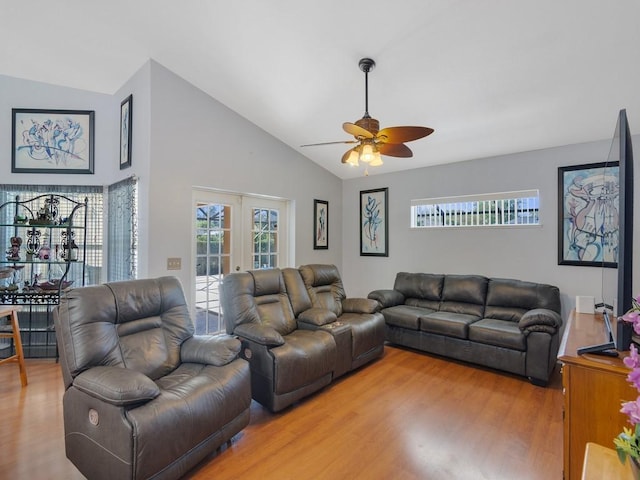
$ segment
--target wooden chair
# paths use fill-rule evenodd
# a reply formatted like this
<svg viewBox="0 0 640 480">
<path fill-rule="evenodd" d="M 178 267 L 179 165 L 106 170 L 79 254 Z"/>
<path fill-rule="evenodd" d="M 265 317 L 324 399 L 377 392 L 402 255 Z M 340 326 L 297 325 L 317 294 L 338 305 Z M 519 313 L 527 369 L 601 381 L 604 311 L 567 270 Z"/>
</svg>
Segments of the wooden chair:
<svg viewBox="0 0 640 480">
<path fill-rule="evenodd" d="M 0 338 L 9 338 L 13 339 L 13 343 L 15 350 L 15 354 L 6 358 L 0 360 L 0 364 L 11 362 L 18 362 L 21 381 L 23 387 L 27 385 L 27 376 L 21 339 L 17 312 L 20 308 L 12 306 L 0 306 L 0 319 L 7 317 L 9 318 L 9 326 L 0 325 Z"/>
</svg>

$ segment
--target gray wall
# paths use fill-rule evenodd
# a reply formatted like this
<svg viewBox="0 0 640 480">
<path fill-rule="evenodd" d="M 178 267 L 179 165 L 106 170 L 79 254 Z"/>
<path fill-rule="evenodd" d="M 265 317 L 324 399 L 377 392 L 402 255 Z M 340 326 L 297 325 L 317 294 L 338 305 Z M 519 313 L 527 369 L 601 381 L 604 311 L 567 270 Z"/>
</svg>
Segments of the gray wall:
<svg viewBox="0 0 640 480">
<path fill-rule="evenodd" d="M 344 219 L 343 234 L 343 276 L 349 296 L 365 295 L 376 288 L 391 288 L 397 271 L 472 274 L 520 279 L 557 285 L 561 291 L 565 316 L 574 305 L 575 295 L 590 295 L 600 302 L 602 287 L 602 268 L 557 265 L 558 167 L 606 161 L 609 150 L 610 141 L 601 141 L 418 169 L 381 176 L 371 176 L 343 182 Z M 540 227 L 475 227 L 410 230 L 410 203 L 411 199 L 512 191 L 538 188 L 540 192 Z M 389 187 L 389 257 L 359 257 L 359 190 Z M 640 288 L 637 272 L 640 235 L 636 221 L 634 250 L 635 254 L 634 285 Z M 612 112 L 611 134 L 615 128 L 616 112 Z M 636 200 L 635 211 L 640 212 Z"/>
<path fill-rule="evenodd" d="M 116 109 L 112 96 L 82 90 L 56 86 L 0 75 L 0 150 L 2 154 L 0 164 L 0 182 L 19 184 L 47 184 L 52 183 L 64 185 L 74 184 L 93 185 L 107 183 L 118 167 L 112 163 L 120 147 L 112 140 L 117 137 L 118 127 L 119 103 Z M 95 174 L 11 174 L 11 150 L 12 108 L 28 108 L 66 110 L 95 110 Z"/>
<path fill-rule="evenodd" d="M 335 263 L 341 270 L 348 296 L 363 296 L 373 289 L 391 287 L 397 271 L 472 273 L 558 284 L 562 292 L 565 314 L 573 305 L 575 295 L 592 295 L 599 299 L 602 289 L 602 273 L 600 268 L 557 266 L 557 167 L 602 161 L 607 157 L 610 142 L 604 141 L 482 159 L 379 176 L 364 177 L 343 182 L 154 61 L 149 61 L 112 96 L 18 79 L 0 75 L 0 108 L 5 112 L 0 118 L 0 151 L 5 152 L 5 161 L 0 162 L 0 183 L 14 183 L 107 185 L 131 175 L 139 176 L 140 194 L 139 230 L 140 236 L 140 277 L 178 273 L 191 299 L 191 271 L 187 268 L 191 254 L 191 191 L 195 186 L 234 192 L 268 195 L 290 200 L 295 208 L 295 263 Z M 11 107 L 96 110 L 95 175 L 11 174 Z M 528 189 L 539 188 L 541 196 L 541 227 L 438 229 L 412 231 L 409 227 L 409 205 L 410 199 Z M 389 187 L 390 257 L 359 257 L 359 190 Z M 132 168 L 119 170 L 119 103 L 132 92 L 134 96 Z M 330 201 L 329 250 L 312 250 L 313 198 Z M 638 251 L 640 222 L 636 222 L 634 250 L 634 292 L 640 287 Z M 166 271 L 166 257 L 183 257 L 182 271 Z M 611 118 L 613 132 L 615 111 Z"/>
<path fill-rule="evenodd" d="M 184 266 L 192 256 L 192 222 L 191 193 L 194 186 L 210 188 L 226 191 L 274 196 L 292 201 L 295 208 L 295 264 L 316 262 L 341 264 L 342 189 L 341 180 L 304 157 L 159 64 L 152 61 L 150 67 L 151 112 L 150 117 L 150 166 L 148 179 L 141 179 L 141 183 L 148 183 L 148 241 L 141 249 L 146 249 L 149 259 L 148 276 L 154 276 L 177 273 L 187 290 L 191 282 L 191 273 Z M 313 198 L 328 200 L 330 208 L 329 250 L 313 250 Z M 166 257 L 182 257 L 184 270 L 176 272 L 166 270 Z"/>
</svg>

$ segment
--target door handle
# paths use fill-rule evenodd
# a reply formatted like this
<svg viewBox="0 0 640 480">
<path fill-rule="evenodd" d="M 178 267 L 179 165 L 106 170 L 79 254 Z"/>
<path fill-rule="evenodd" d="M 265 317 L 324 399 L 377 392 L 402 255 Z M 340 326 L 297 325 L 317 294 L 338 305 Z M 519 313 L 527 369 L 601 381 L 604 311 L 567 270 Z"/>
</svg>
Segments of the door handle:
<svg viewBox="0 0 640 480">
<path fill-rule="evenodd" d="M 236 272 L 240 271 L 240 267 L 238 266 L 236 266 L 235 269 Z"/>
</svg>

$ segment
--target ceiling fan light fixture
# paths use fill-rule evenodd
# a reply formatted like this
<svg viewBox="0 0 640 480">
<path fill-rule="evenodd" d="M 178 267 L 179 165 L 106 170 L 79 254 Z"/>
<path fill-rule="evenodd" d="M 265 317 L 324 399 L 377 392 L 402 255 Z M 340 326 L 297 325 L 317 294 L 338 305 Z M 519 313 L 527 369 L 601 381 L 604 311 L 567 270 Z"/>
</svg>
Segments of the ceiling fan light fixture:
<svg viewBox="0 0 640 480">
<path fill-rule="evenodd" d="M 374 160 L 375 153 L 374 146 L 370 143 L 365 143 L 362 147 L 362 151 L 360 155 L 360 159 L 362 162 L 369 163 Z"/>
<path fill-rule="evenodd" d="M 359 165 L 359 157 L 360 155 L 356 147 L 350 151 L 349 157 L 347 158 L 346 163 L 354 167 L 358 167 Z"/>
<path fill-rule="evenodd" d="M 383 163 L 380 153 L 376 150 L 373 155 L 373 159 L 369 162 L 369 166 L 374 167 L 383 165 L 384 161 Z"/>
</svg>

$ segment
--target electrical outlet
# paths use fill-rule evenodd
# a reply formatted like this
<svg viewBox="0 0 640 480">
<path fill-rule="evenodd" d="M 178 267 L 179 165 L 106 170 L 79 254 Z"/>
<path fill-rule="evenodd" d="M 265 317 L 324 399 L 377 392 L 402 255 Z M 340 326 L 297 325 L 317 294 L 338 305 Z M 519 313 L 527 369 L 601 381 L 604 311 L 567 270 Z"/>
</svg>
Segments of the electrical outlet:
<svg viewBox="0 0 640 480">
<path fill-rule="evenodd" d="M 181 268 L 181 258 L 177 257 L 169 257 L 171 258 L 167 258 L 167 270 L 180 270 Z"/>
</svg>

